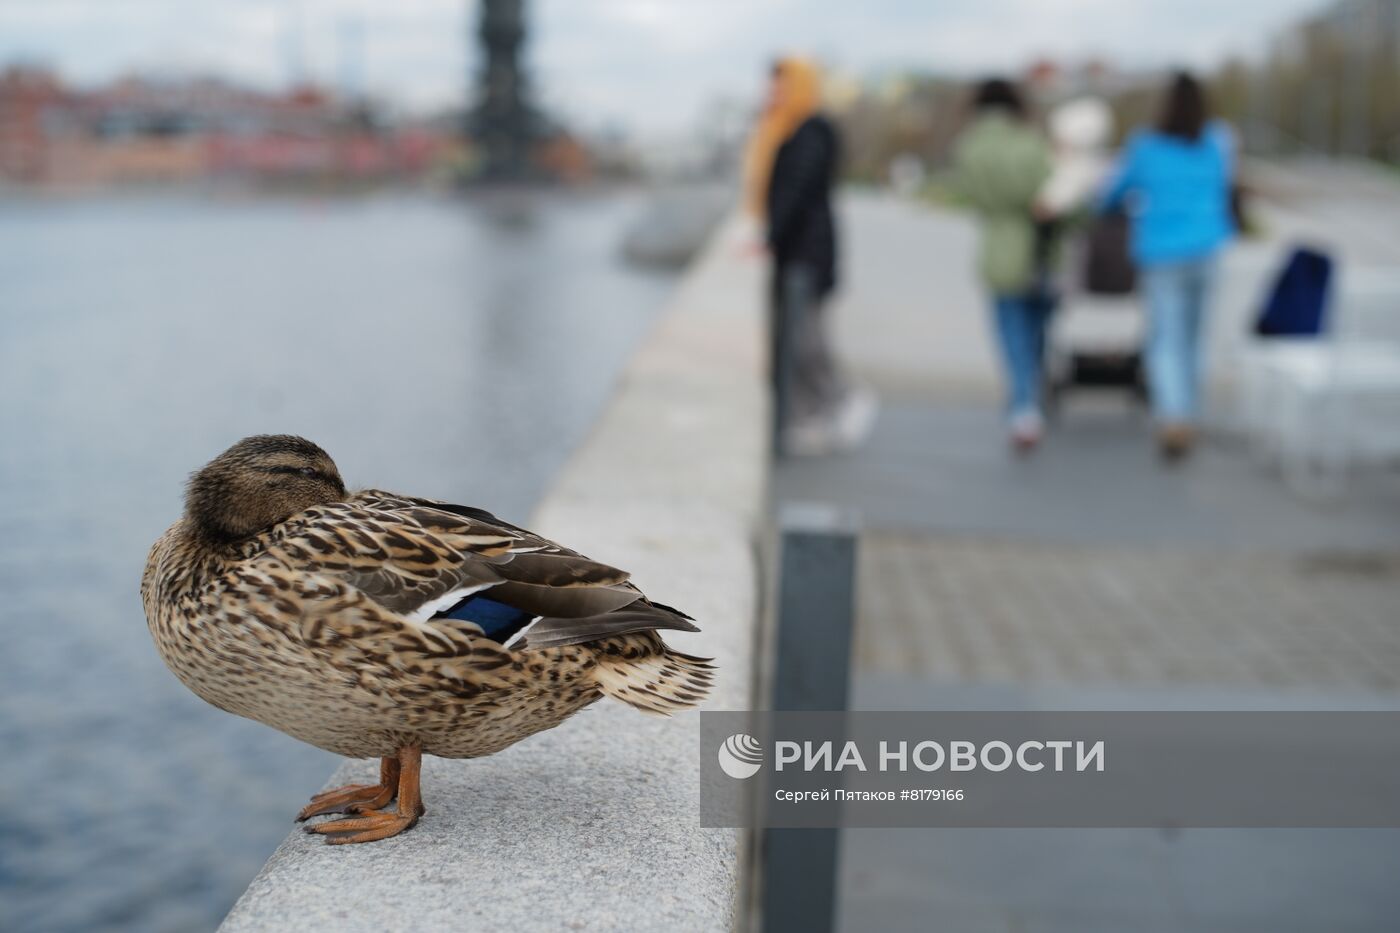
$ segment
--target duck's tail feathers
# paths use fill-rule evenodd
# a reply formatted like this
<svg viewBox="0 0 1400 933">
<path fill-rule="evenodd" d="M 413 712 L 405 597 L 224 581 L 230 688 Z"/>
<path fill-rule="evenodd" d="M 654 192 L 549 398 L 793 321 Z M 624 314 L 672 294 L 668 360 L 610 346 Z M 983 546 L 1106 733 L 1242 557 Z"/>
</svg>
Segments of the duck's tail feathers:
<svg viewBox="0 0 1400 933">
<path fill-rule="evenodd" d="M 699 628 L 688 618 L 676 612 L 637 600 L 632 606 L 585 617 L 541 618 L 523 632 L 517 648 L 539 649 L 587 643 L 602 644 L 631 633 L 643 633 L 659 629 L 698 632 Z"/>
<path fill-rule="evenodd" d="M 598 666 L 594 675 L 604 693 L 647 713 L 666 715 L 696 706 L 706 698 L 712 686 L 714 668 L 709 659 L 696 657 L 670 649 L 655 632 L 642 632 L 605 639 L 588 645 L 597 653 Z"/>
</svg>

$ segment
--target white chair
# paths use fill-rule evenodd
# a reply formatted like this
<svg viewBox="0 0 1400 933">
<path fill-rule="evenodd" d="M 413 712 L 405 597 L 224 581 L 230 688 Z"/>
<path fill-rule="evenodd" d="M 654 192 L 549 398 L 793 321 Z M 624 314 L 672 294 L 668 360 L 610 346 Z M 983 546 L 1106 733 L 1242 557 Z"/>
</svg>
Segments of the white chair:
<svg viewBox="0 0 1400 933">
<path fill-rule="evenodd" d="M 1363 464 L 1384 464 L 1400 458 L 1400 277 L 1389 270 L 1348 269 L 1343 273 L 1331 317 L 1331 333 L 1324 338 L 1256 340 L 1241 357 L 1241 420 L 1257 456 L 1279 466 L 1289 484 L 1305 492 L 1332 492 L 1342 487 L 1352 469 Z"/>
<path fill-rule="evenodd" d="M 1362 464 L 1383 463 L 1400 456 L 1400 344 L 1321 341 L 1310 347 L 1290 347 L 1287 352 L 1274 354 L 1261 366 L 1266 386 L 1262 424 L 1266 433 L 1266 451 L 1275 457 L 1287 481 L 1302 491 L 1332 491 L 1343 485 L 1351 469 Z"/>
</svg>

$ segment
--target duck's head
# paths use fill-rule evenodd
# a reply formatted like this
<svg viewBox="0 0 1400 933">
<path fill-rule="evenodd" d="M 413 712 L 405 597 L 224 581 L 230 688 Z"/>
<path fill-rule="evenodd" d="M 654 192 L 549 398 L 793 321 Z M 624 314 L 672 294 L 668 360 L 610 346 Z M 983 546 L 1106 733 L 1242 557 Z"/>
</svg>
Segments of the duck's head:
<svg viewBox="0 0 1400 933">
<path fill-rule="evenodd" d="M 306 439 L 291 435 L 258 435 L 242 439 L 190 477 L 186 495 L 186 516 L 198 534 L 214 543 L 230 543 L 254 535 L 313 505 L 343 500 L 347 492 L 334 462 L 322 448 Z"/>
</svg>

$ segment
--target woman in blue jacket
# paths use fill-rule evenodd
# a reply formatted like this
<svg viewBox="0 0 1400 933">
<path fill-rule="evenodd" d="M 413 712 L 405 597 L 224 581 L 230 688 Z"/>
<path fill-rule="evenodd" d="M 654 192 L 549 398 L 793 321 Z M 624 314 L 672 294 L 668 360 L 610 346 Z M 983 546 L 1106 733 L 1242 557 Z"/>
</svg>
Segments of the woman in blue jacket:
<svg viewBox="0 0 1400 933">
<path fill-rule="evenodd" d="M 1165 458 L 1176 461 L 1189 453 L 1194 443 L 1200 396 L 1202 330 L 1219 251 L 1235 231 L 1229 204 L 1234 162 L 1232 134 L 1222 122 L 1208 121 L 1205 94 L 1197 79 L 1180 72 L 1171 83 L 1157 127 L 1135 132 L 1127 142 L 1117 171 L 1104 198 L 1106 210 L 1125 204 L 1132 218 L 1132 247 L 1150 316 L 1146 362 L 1160 450 Z"/>
</svg>

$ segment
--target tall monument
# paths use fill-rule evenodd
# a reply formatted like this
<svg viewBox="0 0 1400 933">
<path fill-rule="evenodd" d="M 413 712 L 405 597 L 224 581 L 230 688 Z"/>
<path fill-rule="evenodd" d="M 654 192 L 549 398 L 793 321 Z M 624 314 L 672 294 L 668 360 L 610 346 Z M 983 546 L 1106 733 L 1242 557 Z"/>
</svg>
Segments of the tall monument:
<svg viewBox="0 0 1400 933">
<path fill-rule="evenodd" d="M 482 154 L 480 177 L 486 180 L 522 180 L 535 175 L 531 162 L 531 150 L 540 133 L 539 117 L 529 101 L 527 82 L 522 70 L 520 53 L 525 37 L 524 0 L 482 0 L 477 36 L 486 62 L 478 74 L 476 101 L 469 114 L 467 132 Z"/>
</svg>

